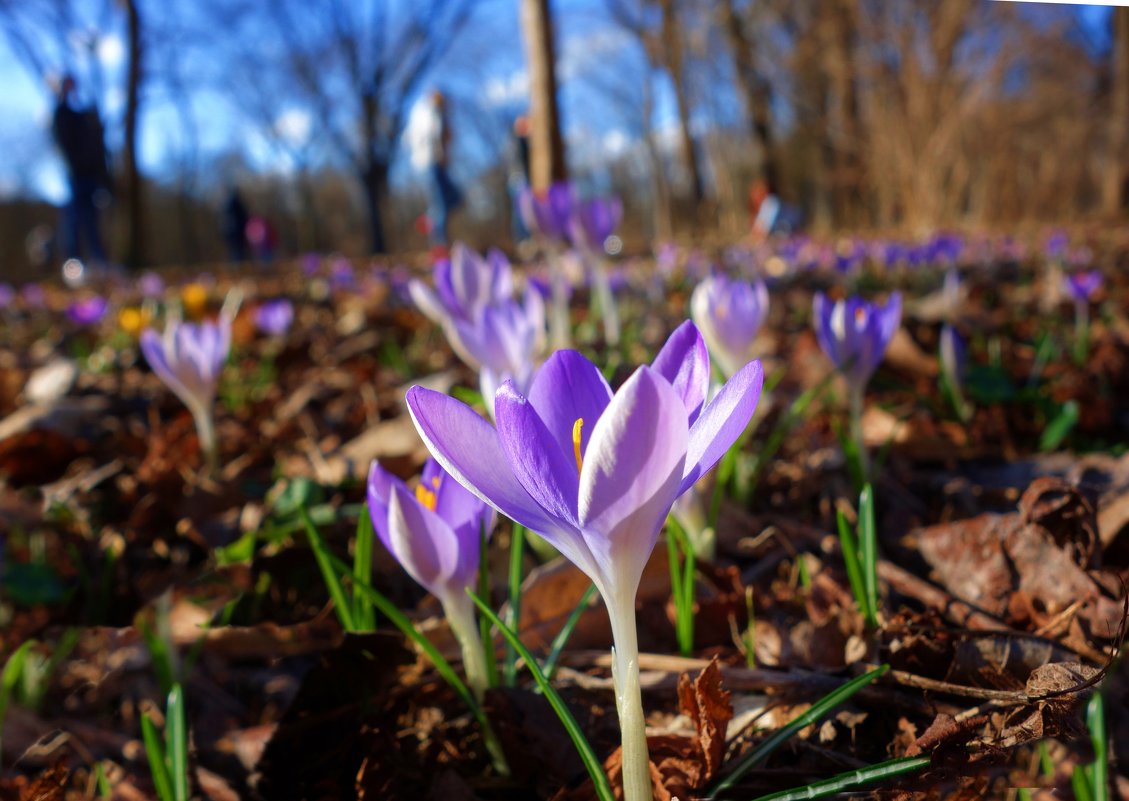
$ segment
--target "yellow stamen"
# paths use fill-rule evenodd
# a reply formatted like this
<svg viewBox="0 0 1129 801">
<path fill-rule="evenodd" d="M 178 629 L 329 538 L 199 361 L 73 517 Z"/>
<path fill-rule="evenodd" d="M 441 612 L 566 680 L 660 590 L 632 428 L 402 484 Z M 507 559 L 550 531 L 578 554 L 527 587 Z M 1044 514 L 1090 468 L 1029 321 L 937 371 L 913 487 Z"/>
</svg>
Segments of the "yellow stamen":
<svg viewBox="0 0 1129 801">
<path fill-rule="evenodd" d="M 582 466 L 581 437 L 584 420 L 582 418 L 578 418 L 574 423 L 572 430 L 572 437 L 574 449 L 574 454 L 579 476 Z"/>
<path fill-rule="evenodd" d="M 437 500 L 437 495 L 436 491 L 428 490 L 424 484 L 418 484 L 415 489 L 415 495 L 417 500 L 431 511 L 435 511 Z M 438 489 L 438 479 L 434 479 L 433 483 L 436 489 Z"/>
</svg>

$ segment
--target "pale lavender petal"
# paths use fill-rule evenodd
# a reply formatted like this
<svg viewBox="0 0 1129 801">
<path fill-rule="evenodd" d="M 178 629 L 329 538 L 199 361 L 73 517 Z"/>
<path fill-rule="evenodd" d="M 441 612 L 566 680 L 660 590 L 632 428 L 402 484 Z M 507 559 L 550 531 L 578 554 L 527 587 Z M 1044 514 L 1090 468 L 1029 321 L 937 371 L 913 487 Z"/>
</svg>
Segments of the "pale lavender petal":
<svg viewBox="0 0 1129 801">
<path fill-rule="evenodd" d="M 586 540 L 601 573 L 591 577 L 614 595 L 608 603 L 631 601 L 662 524 L 679 492 L 688 442 L 686 407 L 666 379 L 650 367 L 642 366 L 622 386 L 595 427 L 580 475 L 579 514 Z"/>
<path fill-rule="evenodd" d="M 474 494 L 508 517 L 539 533 L 545 534 L 561 525 L 545 512 L 522 486 L 514 475 L 495 429 L 467 405 L 446 395 L 414 385 L 406 394 L 406 402 L 417 430 L 432 454 L 448 473 Z"/>
<path fill-rule="evenodd" d="M 692 321 L 687 320 L 672 333 L 652 363 L 652 367 L 671 384 L 684 403 L 690 424 L 697 419 L 709 391 L 710 379 L 710 363 L 706 343 Z"/>
<path fill-rule="evenodd" d="M 686 491 L 705 473 L 715 465 L 746 428 L 758 403 L 763 383 L 763 370 L 759 360 L 748 363 L 726 383 L 690 429 L 684 475 L 682 479 L 680 491 Z"/>
<path fill-rule="evenodd" d="M 568 457 L 572 456 L 574 451 L 572 432 L 576 419 L 584 419 L 581 434 L 581 450 L 586 450 L 593 428 L 611 400 L 612 391 L 598 368 L 580 353 L 572 350 L 561 350 L 553 353 L 537 372 L 527 397 L 530 403 L 555 440 L 561 453 Z"/>
<path fill-rule="evenodd" d="M 563 452 L 532 404 L 524 397 L 515 391 L 511 382 L 507 381 L 499 388 L 495 400 L 495 412 L 498 436 L 509 459 L 509 463 L 517 479 L 535 501 L 552 517 L 568 521 L 572 526 L 578 526 L 577 513 L 577 495 L 579 487 L 579 470 L 574 455 Z"/>
<path fill-rule="evenodd" d="M 391 553 L 408 573 L 419 583 L 434 594 L 442 594 L 458 571 L 460 542 L 448 524 L 416 500 L 405 487 L 393 486 L 389 507 L 388 527 Z"/>
</svg>

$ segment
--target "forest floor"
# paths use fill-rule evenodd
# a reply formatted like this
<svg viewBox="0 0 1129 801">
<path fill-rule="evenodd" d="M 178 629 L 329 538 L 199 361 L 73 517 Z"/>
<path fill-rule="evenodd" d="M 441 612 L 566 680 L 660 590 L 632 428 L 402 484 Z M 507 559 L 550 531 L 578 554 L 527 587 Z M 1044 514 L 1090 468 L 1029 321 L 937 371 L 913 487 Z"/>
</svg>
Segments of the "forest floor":
<svg viewBox="0 0 1129 801">
<path fill-rule="evenodd" d="M 191 792 L 197 798 L 581 799 L 594 792 L 567 734 L 526 672 L 486 694 L 485 707 L 513 770 L 508 778 L 495 772 L 472 714 L 421 653 L 379 614 L 372 634 L 343 633 L 297 512 L 306 507 L 332 551 L 348 560 L 372 459 L 410 481 L 428 455 L 403 406 L 404 390 L 416 382 L 470 396 L 478 381 L 403 293 L 402 276 L 378 269 L 346 287 L 303 276 L 296 265 L 261 274 L 219 273 L 208 293 L 213 314 L 234 281 L 248 284 L 220 394 L 217 420 L 222 469 L 206 478 L 191 416 L 147 367 L 117 311 L 137 302 L 130 287 L 106 288 L 112 312 L 96 326 L 77 326 L 62 311 L 81 291 L 48 286 L 44 307 L 0 309 L 0 528 L 4 560 L 0 597 L 0 664 L 32 640 L 21 675 L 0 690 L 0 799 L 149 798 L 156 796 L 140 728 L 146 713 L 162 728 L 169 681 L 180 681 L 186 702 Z M 1049 301 L 1047 281 L 1033 264 L 976 265 L 962 270 L 967 297 L 956 324 L 970 340 L 969 418 L 962 422 L 938 390 L 939 270 L 865 275 L 853 283 L 867 296 L 901 288 L 906 298 L 902 327 L 870 386 L 863 431 L 876 461 L 879 625 L 868 626 L 853 597 L 837 534 L 836 511 L 855 521 L 858 497 L 836 436 L 844 421 L 844 395 L 810 328 L 811 292 L 843 283 L 833 274 L 803 273 L 772 282 L 772 312 L 758 344 L 769 382 L 716 518 L 717 558 L 697 563 L 693 652 L 679 656 L 666 546 L 657 546 L 637 597 L 644 702 L 661 797 L 698 798 L 751 749 L 847 680 L 885 664 L 889 672 L 783 744 L 724 797 L 751 799 L 904 756 L 926 755 L 928 764 L 878 785 L 884 798 L 959 798 L 1070 797 L 1075 769 L 1096 759 L 1088 709 L 1099 690 L 1104 703 L 1111 796 L 1129 796 L 1129 668 L 1115 658 L 1124 630 L 1129 538 L 1129 281 L 1112 256 L 1095 313 L 1088 359 L 1074 363 L 1070 303 Z M 681 277 L 654 293 L 648 263 L 640 260 L 619 292 L 625 339 L 613 353 L 602 341 L 582 290 L 572 299 L 576 342 L 619 385 L 687 315 L 690 284 Z M 608 616 L 598 600 L 585 609 L 564 650 L 554 682 L 600 758 L 614 766 L 619 739 L 610 669 Z M 588 578 L 559 558 L 527 548 L 519 634 L 533 654 L 543 655 L 589 587 Z M 458 652 L 437 604 L 378 546 L 373 581 L 459 667 Z M 256 333 L 251 312 L 261 299 L 286 296 L 296 304 L 295 324 L 282 339 Z M 511 524 L 503 519 L 489 548 L 491 602 L 499 609 L 506 599 Z M 34 375 L 49 387 L 31 400 L 25 388 Z"/>
</svg>

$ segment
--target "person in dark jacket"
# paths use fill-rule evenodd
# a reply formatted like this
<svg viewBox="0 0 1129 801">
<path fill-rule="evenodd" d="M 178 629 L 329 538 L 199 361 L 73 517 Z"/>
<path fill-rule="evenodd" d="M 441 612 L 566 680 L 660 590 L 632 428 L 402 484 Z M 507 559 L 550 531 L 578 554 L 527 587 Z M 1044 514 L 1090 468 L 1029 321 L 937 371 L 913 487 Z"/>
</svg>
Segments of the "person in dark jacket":
<svg viewBox="0 0 1129 801">
<path fill-rule="evenodd" d="M 54 138 L 66 162 L 71 196 L 64 215 L 63 256 L 68 259 L 80 259 L 84 243 L 89 256 L 94 262 L 105 263 L 106 255 L 100 232 L 97 195 L 110 187 L 109 170 L 102 123 L 96 106 L 92 104 L 85 107 L 79 105 L 74 76 L 66 75 L 60 83 L 52 129 Z"/>
<path fill-rule="evenodd" d="M 228 250 L 229 260 L 238 263 L 247 260 L 247 247 L 248 243 L 247 230 L 250 217 L 247 207 L 238 188 L 233 186 L 230 191 L 223 210 L 222 229 L 224 240 Z"/>
</svg>

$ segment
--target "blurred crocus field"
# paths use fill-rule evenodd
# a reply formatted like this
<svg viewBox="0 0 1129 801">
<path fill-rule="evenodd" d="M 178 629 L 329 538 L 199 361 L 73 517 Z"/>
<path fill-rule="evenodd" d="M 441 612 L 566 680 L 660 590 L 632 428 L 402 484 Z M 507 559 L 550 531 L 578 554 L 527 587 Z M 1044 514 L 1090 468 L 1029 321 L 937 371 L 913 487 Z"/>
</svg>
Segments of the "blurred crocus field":
<svg viewBox="0 0 1129 801">
<path fill-rule="evenodd" d="M 525 799 L 1129 799 L 1129 675 L 1121 658 L 1129 602 L 1129 8 L 1018 3 L 589 1 L 176 3 L 38 0 L 0 5 L 0 73 L 10 84 L 0 138 L 11 154 L 0 181 L 0 800 Z"/>
</svg>

